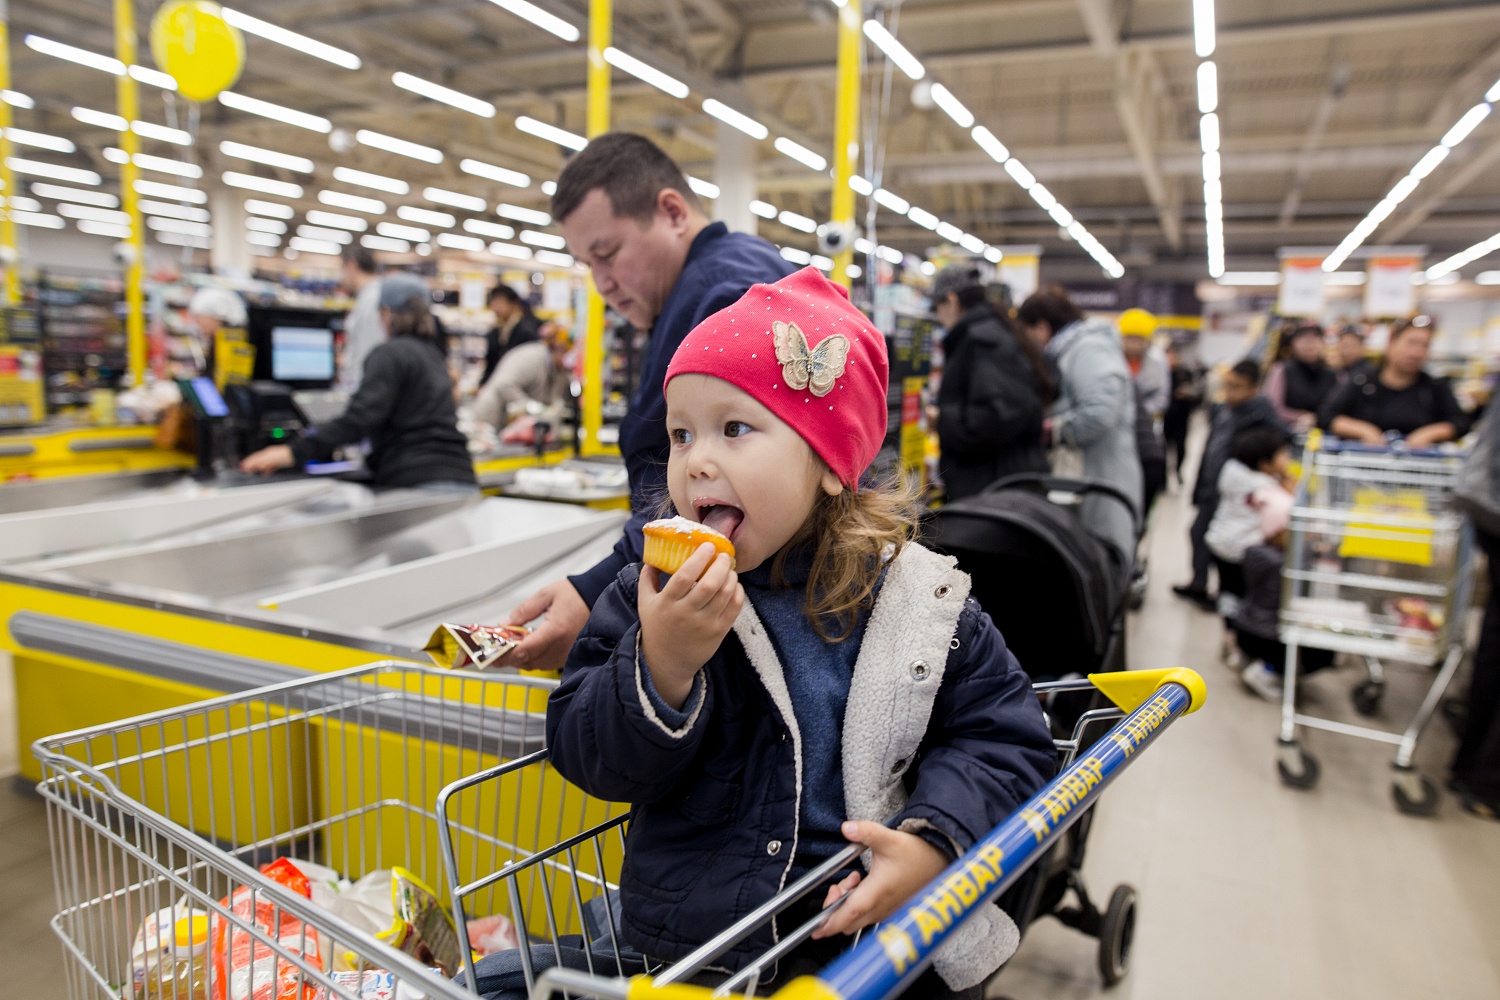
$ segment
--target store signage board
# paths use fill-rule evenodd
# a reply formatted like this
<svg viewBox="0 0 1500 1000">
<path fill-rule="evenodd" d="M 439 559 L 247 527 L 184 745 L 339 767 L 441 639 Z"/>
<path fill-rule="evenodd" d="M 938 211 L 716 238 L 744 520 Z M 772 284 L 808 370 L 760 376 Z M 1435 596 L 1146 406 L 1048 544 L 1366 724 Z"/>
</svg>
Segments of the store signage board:
<svg viewBox="0 0 1500 1000">
<path fill-rule="evenodd" d="M 1290 317 L 1315 317 L 1321 315 L 1325 308 L 1324 277 L 1321 257 L 1288 257 L 1281 259 L 1281 279 L 1277 310 L 1280 315 Z"/>
<path fill-rule="evenodd" d="M 1409 256 L 1372 257 L 1368 261 L 1364 309 L 1366 318 L 1392 318 L 1407 317 L 1415 314 L 1417 306 L 1416 291 L 1412 279 L 1420 265 L 1420 259 Z"/>
<path fill-rule="evenodd" d="M 1020 304 L 1039 288 L 1039 276 L 1040 246 L 1001 246 L 1003 256 L 997 267 L 998 280 L 1009 287 L 1013 304 Z"/>
</svg>

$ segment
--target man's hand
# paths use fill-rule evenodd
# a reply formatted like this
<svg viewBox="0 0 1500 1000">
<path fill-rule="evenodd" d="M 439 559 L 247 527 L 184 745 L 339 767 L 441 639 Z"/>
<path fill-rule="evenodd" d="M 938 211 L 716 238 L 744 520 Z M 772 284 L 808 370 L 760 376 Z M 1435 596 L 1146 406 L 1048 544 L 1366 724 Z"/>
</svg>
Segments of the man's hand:
<svg viewBox="0 0 1500 1000">
<path fill-rule="evenodd" d="M 642 650 L 658 695 L 670 706 L 679 710 L 691 693 L 694 676 L 712 656 L 730 630 L 746 599 L 732 566 L 732 558 L 706 542 L 662 585 L 662 572 L 651 566 L 643 566 L 638 595 Z"/>
<path fill-rule="evenodd" d="M 240 470 L 247 473 L 273 473 L 292 466 L 296 464 L 296 459 L 290 447 L 286 445 L 272 445 L 246 456 L 240 463 Z"/>
<path fill-rule="evenodd" d="M 523 625 L 545 614 L 545 619 L 506 656 L 507 664 L 538 670 L 561 670 L 577 636 L 588 620 L 590 609 L 570 581 L 565 579 L 546 586 L 513 610 L 506 624 Z"/>
<path fill-rule="evenodd" d="M 945 854 L 918 836 L 890 829 L 879 823 L 850 821 L 843 824 L 842 833 L 849 841 L 869 847 L 873 855 L 868 877 L 855 872 L 829 890 L 824 902 L 825 908 L 846 894 L 850 897 L 812 936 L 817 939 L 850 933 L 881 921 L 948 867 L 950 860 Z"/>
</svg>

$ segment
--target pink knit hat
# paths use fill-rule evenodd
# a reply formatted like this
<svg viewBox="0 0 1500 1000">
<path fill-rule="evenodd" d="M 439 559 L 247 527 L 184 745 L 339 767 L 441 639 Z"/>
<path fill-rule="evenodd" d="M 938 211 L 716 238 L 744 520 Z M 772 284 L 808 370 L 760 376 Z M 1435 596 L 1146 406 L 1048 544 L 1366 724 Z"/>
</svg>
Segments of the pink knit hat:
<svg viewBox="0 0 1500 1000">
<path fill-rule="evenodd" d="M 884 335 L 850 302 L 846 289 L 828 280 L 815 267 L 807 267 L 775 283 L 754 285 L 737 302 L 704 320 L 682 341 L 669 366 L 663 387 L 680 374 L 703 374 L 720 378 L 743 390 L 796 430 L 846 486 L 854 487 L 879 450 L 887 428 L 888 363 Z"/>
</svg>

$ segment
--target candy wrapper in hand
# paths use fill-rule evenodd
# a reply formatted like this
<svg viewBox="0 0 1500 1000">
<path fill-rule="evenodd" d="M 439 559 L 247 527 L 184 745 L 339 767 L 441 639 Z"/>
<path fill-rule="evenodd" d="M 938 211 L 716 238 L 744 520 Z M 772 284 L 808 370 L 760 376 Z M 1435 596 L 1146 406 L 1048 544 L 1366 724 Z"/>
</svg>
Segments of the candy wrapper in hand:
<svg viewBox="0 0 1500 1000">
<path fill-rule="evenodd" d="M 424 649 L 437 666 L 447 669 L 470 667 L 481 670 L 495 666 L 499 660 L 529 634 L 530 630 L 523 626 L 503 625 L 468 625 L 443 623 L 435 630 Z"/>
</svg>

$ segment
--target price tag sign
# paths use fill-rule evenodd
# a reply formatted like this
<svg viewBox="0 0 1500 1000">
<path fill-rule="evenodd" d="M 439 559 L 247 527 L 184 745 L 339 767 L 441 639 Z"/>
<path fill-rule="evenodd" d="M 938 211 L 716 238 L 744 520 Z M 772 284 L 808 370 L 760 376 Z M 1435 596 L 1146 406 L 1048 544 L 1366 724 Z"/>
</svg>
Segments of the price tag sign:
<svg viewBox="0 0 1500 1000">
<path fill-rule="evenodd" d="M 1421 261 L 1410 257 L 1394 258 L 1377 258 L 1369 260 L 1365 293 L 1364 311 L 1367 318 L 1404 318 L 1416 313 L 1416 292 L 1411 280 Z"/>
</svg>

